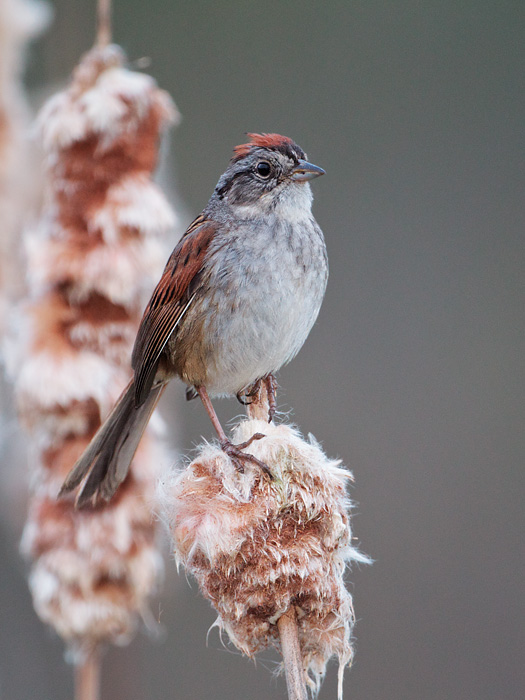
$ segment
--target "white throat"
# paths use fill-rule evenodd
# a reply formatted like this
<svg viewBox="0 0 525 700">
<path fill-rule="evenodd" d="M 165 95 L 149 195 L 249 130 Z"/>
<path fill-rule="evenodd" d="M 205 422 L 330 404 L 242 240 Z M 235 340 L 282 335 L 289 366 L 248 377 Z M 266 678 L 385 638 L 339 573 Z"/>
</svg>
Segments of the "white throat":
<svg viewBox="0 0 525 700">
<path fill-rule="evenodd" d="M 313 198 L 312 192 L 309 183 L 287 183 L 286 187 L 283 188 L 279 194 L 276 205 L 274 202 L 275 192 L 272 192 L 263 197 L 256 203 L 244 205 L 236 204 L 232 206 L 238 216 L 243 219 L 257 219 L 269 214 L 276 217 L 289 221 L 298 221 L 311 218 L 311 209 Z"/>
</svg>

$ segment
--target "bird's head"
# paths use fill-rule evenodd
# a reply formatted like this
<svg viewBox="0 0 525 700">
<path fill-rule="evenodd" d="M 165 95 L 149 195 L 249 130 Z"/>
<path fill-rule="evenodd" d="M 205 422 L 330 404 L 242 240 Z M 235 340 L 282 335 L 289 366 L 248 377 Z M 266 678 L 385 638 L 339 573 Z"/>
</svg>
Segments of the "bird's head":
<svg viewBox="0 0 525 700">
<path fill-rule="evenodd" d="M 249 133 L 250 141 L 236 147 L 228 168 L 221 177 L 215 189 L 215 197 L 226 201 L 231 206 L 240 208 L 248 216 L 280 210 L 284 213 L 296 210 L 310 210 L 312 195 L 308 184 L 310 180 L 325 173 L 323 169 L 308 162 L 306 154 L 294 141 L 287 137 L 276 134 L 255 134 Z"/>
</svg>

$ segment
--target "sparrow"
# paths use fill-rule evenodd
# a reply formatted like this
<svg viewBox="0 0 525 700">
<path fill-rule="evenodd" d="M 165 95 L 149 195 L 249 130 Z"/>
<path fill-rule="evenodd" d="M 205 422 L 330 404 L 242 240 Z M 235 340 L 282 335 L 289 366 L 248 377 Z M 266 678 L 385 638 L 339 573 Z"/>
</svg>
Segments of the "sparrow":
<svg viewBox="0 0 525 700">
<path fill-rule="evenodd" d="M 166 385 L 175 375 L 188 385 L 187 398 L 200 397 L 218 435 L 221 446 L 241 472 L 243 461 L 255 462 L 267 473 L 269 467 L 244 451 L 252 441 L 265 437 L 259 432 L 242 445 L 233 445 L 225 434 L 209 397 L 237 396 L 244 404 L 264 381 L 270 398 L 269 422 L 275 410 L 275 373 L 298 353 L 318 316 L 329 274 L 324 236 L 311 212 L 312 194 L 309 181 L 325 173 L 323 169 L 309 162 L 303 150 L 290 138 L 276 134 L 248 134 L 250 141 L 236 147 L 228 167 L 219 180 L 205 209 L 189 226 L 172 253 L 141 319 L 131 358 L 133 376 L 114 407 L 64 481 L 59 497 L 80 487 L 76 501 L 77 507 L 110 500 L 124 479 L 144 431 Z"/>
</svg>

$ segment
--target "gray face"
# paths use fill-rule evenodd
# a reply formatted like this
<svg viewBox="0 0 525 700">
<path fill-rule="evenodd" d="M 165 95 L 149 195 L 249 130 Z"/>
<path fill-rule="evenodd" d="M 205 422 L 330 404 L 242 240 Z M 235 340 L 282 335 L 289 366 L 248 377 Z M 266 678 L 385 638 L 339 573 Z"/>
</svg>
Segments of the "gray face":
<svg viewBox="0 0 525 700">
<path fill-rule="evenodd" d="M 254 204 L 264 197 L 266 206 L 272 202 L 276 203 L 287 188 L 295 183 L 290 179 L 293 170 L 306 155 L 301 148 L 295 144 L 291 146 L 287 144 L 283 149 L 255 148 L 247 155 L 232 162 L 217 184 L 214 196 L 225 200 L 232 205 L 247 205 Z"/>
<path fill-rule="evenodd" d="M 215 190 L 215 195 L 221 199 L 226 199 L 230 205 L 246 205 L 255 204 L 261 197 L 270 195 L 277 199 L 282 190 L 293 183 L 290 177 L 293 169 L 299 163 L 299 157 L 291 152 L 289 155 L 267 149 L 257 148 L 252 153 L 232 163 L 220 179 Z"/>
</svg>

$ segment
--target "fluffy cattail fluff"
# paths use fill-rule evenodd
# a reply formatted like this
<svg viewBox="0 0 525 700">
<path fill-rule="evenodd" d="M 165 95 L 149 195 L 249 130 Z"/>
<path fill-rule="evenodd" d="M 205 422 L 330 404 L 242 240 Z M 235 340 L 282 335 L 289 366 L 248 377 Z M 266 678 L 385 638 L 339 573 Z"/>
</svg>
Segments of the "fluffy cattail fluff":
<svg viewBox="0 0 525 700">
<path fill-rule="evenodd" d="M 351 639 L 354 617 L 352 599 L 344 584 L 343 577 L 347 563 L 370 561 L 352 545 L 346 484 L 352 476 L 336 461 L 328 459 L 312 436 L 306 442 L 296 430 L 287 425 L 273 425 L 261 420 L 250 419 L 239 424 L 235 430 L 234 442 L 243 442 L 259 431 L 267 436 L 249 445 L 248 451 L 268 465 L 274 477 L 273 482 L 266 479 L 259 468 L 246 465 L 244 473 L 239 473 L 225 454 L 217 447 L 205 445 L 190 466 L 162 487 L 161 502 L 173 538 L 176 560 L 195 576 L 202 591 L 218 612 L 217 626 L 226 631 L 235 646 L 250 657 L 268 647 L 280 647 L 277 620 L 293 606 L 297 614 L 299 641 L 306 680 L 313 693 L 319 689 L 329 659 L 334 655 L 340 661 L 339 693 L 342 697 L 342 675 L 353 654 Z"/>
<path fill-rule="evenodd" d="M 6 311 L 15 292 L 19 290 L 20 282 L 14 258 L 17 240 L 33 196 L 33 171 L 27 129 L 29 117 L 21 82 L 24 55 L 27 42 L 44 28 L 49 16 L 47 5 L 33 0 L 0 0 L 0 222 L 0 334 L 4 329 Z"/>
<path fill-rule="evenodd" d="M 31 437 L 32 493 L 22 544 L 23 553 L 32 561 L 30 585 L 37 614 L 59 632 L 79 659 L 105 641 L 120 642 L 128 640 L 162 574 L 162 558 L 156 544 L 155 529 L 149 506 L 163 452 L 157 434 L 145 435 L 132 466 L 131 473 L 113 501 L 105 508 L 76 511 L 72 499 L 56 501 L 60 485 L 128 380 L 131 347 L 147 292 L 160 272 L 166 253 L 162 236 L 174 225 L 174 214 L 151 176 L 156 163 L 159 135 L 176 115 L 174 104 L 150 77 L 126 70 L 121 50 L 113 46 L 91 50 L 81 61 L 68 88 L 50 99 L 41 112 L 38 123 L 45 156 L 47 193 L 39 224 L 26 235 L 29 297 L 16 314 L 18 334 L 9 351 L 9 364 L 15 379 L 19 414 Z"/>
</svg>

